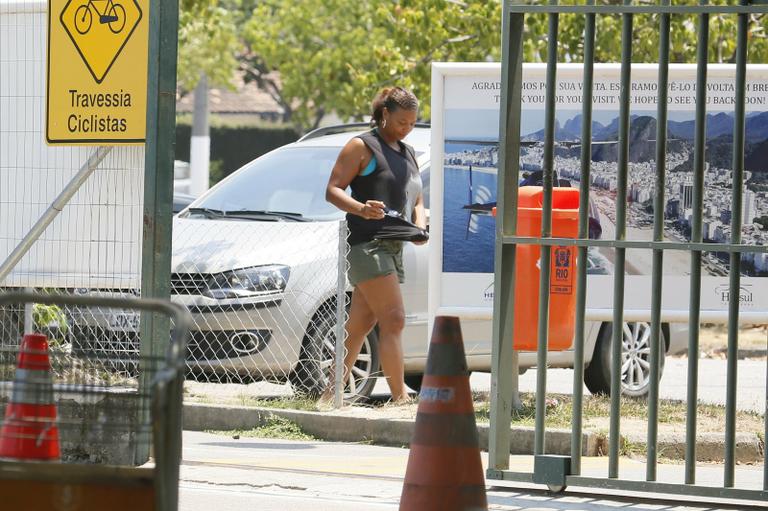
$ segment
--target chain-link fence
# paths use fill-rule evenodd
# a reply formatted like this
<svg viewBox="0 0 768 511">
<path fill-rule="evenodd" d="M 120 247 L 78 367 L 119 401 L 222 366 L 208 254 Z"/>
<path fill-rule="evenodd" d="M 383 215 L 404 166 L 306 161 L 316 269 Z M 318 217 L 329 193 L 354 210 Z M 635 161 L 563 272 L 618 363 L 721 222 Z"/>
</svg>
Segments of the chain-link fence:
<svg viewBox="0 0 768 511">
<path fill-rule="evenodd" d="M 46 30 L 48 4 L 38 0 L 0 1 L 0 290 L 23 289 L 98 297 L 140 296 L 145 147 L 54 147 L 46 144 Z M 339 296 L 347 297 L 345 279 L 339 279 L 339 233 L 338 212 L 324 200 L 324 186 L 312 186 L 310 191 L 295 190 L 297 203 L 321 202 L 334 211 L 321 221 L 248 213 L 221 218 L 205 213 L 175 219 L 172 246 L 171 300 L 187 306 L 195 319 L 187 354 L 187 379 L 208 382 L 246 383 L 264 381 L 286 384 L 281 394 L 315 396 L 326 387 L 333 370 Z M 74 357 L 97 359 L 113 375 L 135 377 L 139 340 L 140 315 L 134 311 L 83 309 L 60 306 L 26 305 L 0 308 L 0 346 L 14 347 L 25 330 L 46 332 L 55 346 Z M 365 378 L 378 368 L 367 343 L 354 377 L 356 392 L 369 393 L 374 381 Z M 322 156 L 328 172 L 338 150 L 327 147 Z M 30 236 L 44 217 L 53 218 L 36 236 Z M 275 186 L 270 194 L 293 193 Z M 61 197 L 68 188 L 75 193 Z"/>
<path fill-rule="evenodd" d="M 109 315 L 139 315 L 139 309 L 100 305 L 104 300 L 98 297 L 88 298 L 89 304 L 65 305 L 61 302 L 71 296 L 41 296 L 40 300 L 53 300 L 48 304 L 35 303 L 32 307 L 36 330 L 46 336 L 44 342 L 33 336 L 22 341 L 21 334 L 4 338 L 0 350 L 0 408 L 13 405 L 20 396 L 25 403 L 58 405 L 58 416 L 54 419 L 61 438 L 62 461 L 73 463 L 103 463 L 135 465 L 137 461 L 135 448 L 140 444 L 149 446 L 151 427 L 148 416 L 142 416 L 139 412 L 140 401 L 149 399 L 149 389 L 140 387 L 140 371 L 151 380 L 167 361 L 162 356 L 152 357 L 142 356 L 136 351 L 122 351 L 118 362 L 114 352 L 106 351 L 85 354 L 75 349 L 81 338 L 73 333 L 76 326 L 85 319 L 98 318 Z M 27 302 L 16 300 L 3 310 L 24 310 Z M 5 414 L 5 424 L 11 424 L 14 419 L 12 414 Z M 48 384 L 50 388 L 35 387 L 42 382 Z M 27 381 L 35 371 L 42 374 Z"/>
<path fill-rule="evenodd" d="M 284 391 L 265 389 L 265 394 L 316 398 L 333 380 L 338 329 L 339 269 L 345 271 L 346 257 L 339 258 L 339 222 L 315 222 L 298 224 L 192 220 L 176 219 L 171 300 L 187 307 L 194 318 L 187 348 L 187 379 L 196 382 L 249 384 L 257 381 L 289 385 Z M 138 372 L 140 316 L 136 311 L 109 309 L 38 305 L 5 307 L 0 312 L 0 337 L 5 347 L 16 344 L 24 331 L 35 330 L 46 334 L 55 348 L 75 358 L 97 360 L 103 370 L 116 377 L 134 378 Z M 346 398 L 357 399 L 370 395 L 379 371 L 374 332 L 366 342 L 350 378 Z M 38 293 L 63 292 L 92 297 L 128 298 L 138 296 L 138 290 L 69 288 L 65 289 L 36 289 Z M 343 317 L 346 321 L 349 298 L 342 272 Z M 191 243 L 186 250 L 184 239 Z"/>
<path fill-rule="evenodd" d="M 144 147 L 119 147 L 112 150 L 87 147 L 54 147 L 46 144 L 46 42 L 47 2 L 31 1 L 0 2 L 0 286 L 0 290 L 27 288 L 42 293 L 53 291 L 72 293 L 88 289 L 125 290 L 138 288 L 141 260 Z M 0 308 L 0 344 L 5 347 L 16 345 L 22 332 L 36 330 L 47 334 L 55 346 L 74 352 L 72 319 L 76 315 L 64 307 L 36 305 L 14 306 Z"/>
<path fill-rule="evenodd" d="M 332 380 L 337 333 L 337 311 L 340 261 L 344 272 L 345 258 L 339 258 L 339 222 L 262 222 L 239 219 L 220 220 L 196 217 L 175 219 L 170 299 L 187 307 L 194 318 L 187 353 L 187 379 L 202 382 L 235 383 L 244 384 L 263 381 L 281 384 L 289 383 L 294 395 L 317 397 Z M 100 315 L 72 315 L 70 329 L 74 353 L 111 355 L 115 371 L 131 373 L 130 361 L 138 351 L 139 316 L 118 311 Z M 375 382 L 367 377 L 376 369 L 364 352 L 354 379 L 357 393 L 368 393 Z"/>
</svg>

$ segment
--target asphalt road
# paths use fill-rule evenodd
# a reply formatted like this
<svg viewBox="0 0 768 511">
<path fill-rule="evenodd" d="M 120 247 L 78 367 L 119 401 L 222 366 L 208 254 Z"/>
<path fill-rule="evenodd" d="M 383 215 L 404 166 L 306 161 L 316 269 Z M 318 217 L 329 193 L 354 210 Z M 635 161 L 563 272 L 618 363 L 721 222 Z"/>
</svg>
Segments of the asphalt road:
<svg viewBox="0 0 768 511">
<path fill-rule="evenodd" d="M 185 432 L 180 488 L 180 511 L 241 511 L 257 509 L 261 511 L 344 511 L 351 510 L 372 511 L 397 510 L 409 454 L 408 449 L 355 444 L 245 438 L 235 439 L 230 437 L 198 432 Z M 645 501 L 639 497 L 597 495 L 586 493 L 549 494 L 538 488 L 515 483 L 514 487 L 498 481 L 487 481 L 489 509 L 507 511 L 592 511 L 656 509 L 694 509 L 698 511 L 712 511 L 716 509 L 747 509 L 747 506 L 727 507 L 699 502 L 688 508 L 684 502 Z M 585 474 L 604 477 L 607 470 L 607 458 L 584 458 L 582 468 Z M 621 460 L 622 476 L 631 479 L 645 477 L 645 464 L 625 458 Z M 762 471 L 754 467 L 740 467 L 738 481 L 749 487 L 762 484 Z M 698 484 L 717 484 L 723 470 L 715 466 L 700 468 Z M 682 481 L 682 466 L 661 464 L 659 478 L 667 482 Z M 532 457 L 511 456 L 510 465 L 514 470 L 528 471 L 532 469 Z M 488 463 L 482 454 L 484 466 Z"/>
</svg>

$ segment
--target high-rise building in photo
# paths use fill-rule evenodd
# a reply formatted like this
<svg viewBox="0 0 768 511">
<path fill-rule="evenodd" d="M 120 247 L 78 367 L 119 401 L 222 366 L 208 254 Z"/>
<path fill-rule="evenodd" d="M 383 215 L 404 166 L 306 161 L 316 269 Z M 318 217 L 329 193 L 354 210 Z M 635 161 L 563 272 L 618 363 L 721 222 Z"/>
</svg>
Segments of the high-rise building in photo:
<svg viewBox="0 0 768 511">
<path fill-rule="evenodd" d="M 754 219 L 756 215 L 755 208 L 755 193 L 750 190 L 745 190 L 743 194 L 742 211 L 742 224 L 752 224 Z"/>
<path fill-rule="evenodd" d="M 693 185 L 692 181 L 690 177 L 686 177 L 685 181 L 680 184 L 680 189 L 681 209 L 684 210 L 688 209 L 692 209 L 693 205 Z"/>
</svg>

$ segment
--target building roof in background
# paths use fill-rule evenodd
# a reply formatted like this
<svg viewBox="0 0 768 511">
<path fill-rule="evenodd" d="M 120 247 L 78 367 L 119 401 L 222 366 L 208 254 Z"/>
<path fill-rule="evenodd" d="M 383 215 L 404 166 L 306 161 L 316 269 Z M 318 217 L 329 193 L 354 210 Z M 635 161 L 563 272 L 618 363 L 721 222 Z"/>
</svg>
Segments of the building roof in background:
<svg viewBox="0 0 768 511">
<path fill-rule="evenodd" d="M 282 115 L 284 110 L 268 93 L 258 87 L 255 82 L 246 83 L 238 76 L 234 91 L 223 88 L 210 88 L 209 93 L 209 112 L 215 114 L 258 114 Z M 194 90 L 177 100 L 176 109 L 177 113 L 192 113 L 194 104 Z"/>
</svg>

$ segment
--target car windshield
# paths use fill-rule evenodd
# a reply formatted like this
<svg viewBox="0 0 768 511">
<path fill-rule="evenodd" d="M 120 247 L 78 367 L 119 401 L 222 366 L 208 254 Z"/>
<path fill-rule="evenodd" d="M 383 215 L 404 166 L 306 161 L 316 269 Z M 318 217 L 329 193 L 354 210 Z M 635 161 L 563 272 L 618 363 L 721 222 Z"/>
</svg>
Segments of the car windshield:
<svg viewBox="0 0 768 511">
<path fill-rule="evenodd" d="M 325 200 L 325 190 L 331 170 L 340 151 L 340 147 L 288 147 L 270 153 L 253 161 L 239 170 L 203 199 L 194 204 L 193 212 L 205 209 L 232 214 L 232 218 L 248 218 L 236 215 L 237 211 L 266 213 L 275 212 L 283 216 L 287 214 L 298 216 L 306 220 L 336 220 L 342 218 L 344 213 Z M 254 215 L 252 219 L 263 219 L 264 215 Z"/>
</svg>

